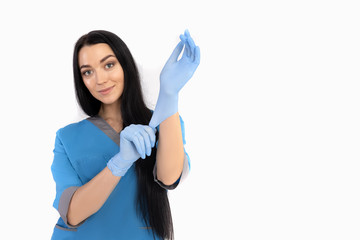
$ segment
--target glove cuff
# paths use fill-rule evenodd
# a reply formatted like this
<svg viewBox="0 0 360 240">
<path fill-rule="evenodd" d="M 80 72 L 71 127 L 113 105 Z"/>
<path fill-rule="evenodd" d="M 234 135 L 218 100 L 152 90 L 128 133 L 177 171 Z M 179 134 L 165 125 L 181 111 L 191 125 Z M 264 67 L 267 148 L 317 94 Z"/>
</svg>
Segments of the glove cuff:
<svg viewBox="0 0 360 240">
<path fill-rule="evenodd" d="M 162 122 L 169 117 L 178 112 L 178 94 L 172 95 L 170 95 L 163 93 L 160 88 L 160 91 L 156 106 L 149 124 L 150 127 L 155 128 Z"/>
<path fill-rule="evenodd" d="M 114 160 L 115 158 L 119 158 L 118 154 L 115 155 L 115 156 L 110 159 L 107 163 L 107 166 L 110 170 L 114 176 L 116 176 L 120 177 L 124 176 L 129 168 L 122 168 L 116 165 Z"/>
</svg>

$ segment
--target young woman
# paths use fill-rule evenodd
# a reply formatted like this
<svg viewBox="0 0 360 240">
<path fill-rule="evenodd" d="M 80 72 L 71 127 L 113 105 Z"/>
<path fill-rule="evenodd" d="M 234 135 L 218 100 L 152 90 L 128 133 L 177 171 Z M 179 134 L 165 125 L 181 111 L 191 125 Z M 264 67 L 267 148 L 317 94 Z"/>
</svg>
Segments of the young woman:
<svg viewBox="0 0 360 240">
<path fill-rule="evenodd" d="M 180 90 L 192 76 L 200 62 L 200 52 L 187 30 L 180 36 L 180 40 L 160 74 L 160 91 L 154 112 L 147 108 L 142 95 L 138 71 L 131 53 L 123 41 L 116 35 L 107 31 L 99 30 L 89 32 L 78 40 L 75 46 L 73 58 L 73 69 L 76 94 L 79 105 L 89 117 L 79 122 L 70 124 L 60 129 L 56 133 L 53 162 L 51 168 L 56 185 L 56 195 L 53 205 L 59 212 L 60 216 L 51 239 L 173 239 L 173 230 L 171 213 L 167 193 L 167 189 L 174 189 L 187 175 L 189 168 L 189 158 L 184 148 L 185 140 L 183 121 L 178 112 L 178 94 Z M 178 59 L 183 49 L 183 56 Z"/>
</svg>

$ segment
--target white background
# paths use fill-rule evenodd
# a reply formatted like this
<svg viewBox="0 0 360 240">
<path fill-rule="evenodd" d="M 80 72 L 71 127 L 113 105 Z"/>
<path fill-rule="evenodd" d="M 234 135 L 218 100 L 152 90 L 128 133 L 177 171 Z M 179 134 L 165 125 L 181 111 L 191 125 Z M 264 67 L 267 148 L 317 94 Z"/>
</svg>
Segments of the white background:
<svg viewBox="0 0 360 240">
<path fill-rule="evenodd" d="M 179 36 L 187 27 L 201 50 L 201 62 L 197 71 L 181 92 L 179 110 L 185 122 L 187 143 L 185 147 L 191 158 L 191 173 L 183 185 L 170 192 L 176 239 L 240 239 L 244 240 L 283 239 L 360 239 L 359 147 L 360 141 L 360 95 L 359 91 L 360 37 L 360 8 L 355 1 L 284 1 L 164 1 L 87 1 L 64 2 L 36 1 L 9 1 L 0 5 L 1 131 L 1 199 L 1 239 L 49 239 L 59 215 L 52 206 L 55 195 L 55 185 L 50 171 L 56 130 L 68 124 L 84 119 L 75 98 L 72 74 L 72 53 L 74 44 L 79 37 L 91 30 L 102 29 L 112 31 L 121 37 L 129 47 L 141 70 L 144 92 L 149 106 L 155 106 L 158 89 L 158 76 L 162 67 L 179 40 Z"/>
</svg>

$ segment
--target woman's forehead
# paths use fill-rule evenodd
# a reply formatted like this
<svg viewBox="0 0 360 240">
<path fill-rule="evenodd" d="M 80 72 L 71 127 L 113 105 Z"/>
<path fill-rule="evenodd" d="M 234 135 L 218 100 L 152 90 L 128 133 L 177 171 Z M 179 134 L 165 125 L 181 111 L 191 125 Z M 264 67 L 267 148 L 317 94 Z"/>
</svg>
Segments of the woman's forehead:
<svg viewBox="0 0 360 240">
<path fill-rule="evenodd" d="M 95 64 L 100 62 L 100 60 L 109 55 L 115 55 L 114 53 L 108 44 L 104 43 L 97 43 L 99 44 L 90 45 L 86 45 L 80 49 L 78 56 L 79 64 L 80 65 L 84 65 L 84 64 L 88 65 Z"/>
</svg>

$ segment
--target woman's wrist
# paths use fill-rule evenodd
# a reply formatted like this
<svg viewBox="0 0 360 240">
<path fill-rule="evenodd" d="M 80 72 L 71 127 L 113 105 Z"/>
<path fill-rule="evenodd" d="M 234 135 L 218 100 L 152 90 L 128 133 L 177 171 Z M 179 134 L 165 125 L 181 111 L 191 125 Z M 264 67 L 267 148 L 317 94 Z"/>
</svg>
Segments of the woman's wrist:
<svg viewBox="0 0 360 240">
<path fill-rule="evenodd" d="M 158 99 L 152 117 L 150 121 L 149 126 L 155 128 L 160 125 L 160 123 L 167 119 L 169 117 L 178 112 L 178 94 L 169 94 L 165 92 L 160 90 L 160 91 Z"/>
</svg>

